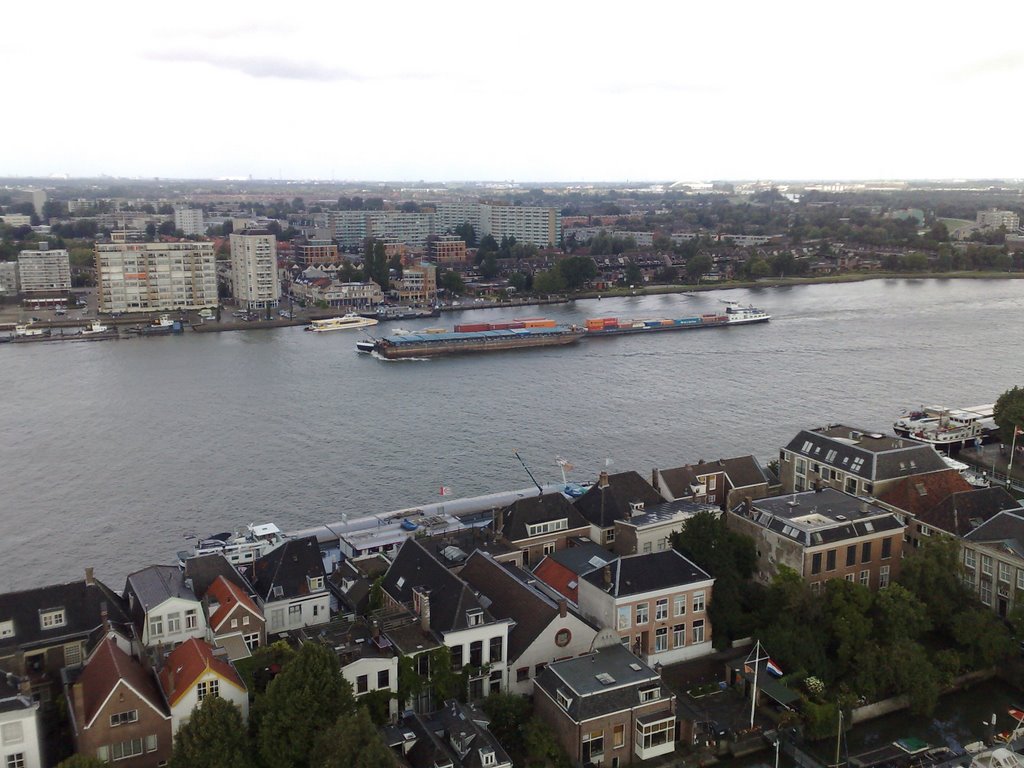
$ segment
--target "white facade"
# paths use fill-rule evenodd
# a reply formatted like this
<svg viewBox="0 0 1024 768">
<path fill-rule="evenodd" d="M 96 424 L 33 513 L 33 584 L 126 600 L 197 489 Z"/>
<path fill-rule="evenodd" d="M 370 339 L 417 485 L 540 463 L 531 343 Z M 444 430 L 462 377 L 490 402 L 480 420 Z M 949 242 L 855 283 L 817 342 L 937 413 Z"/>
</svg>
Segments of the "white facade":
<svg viewBox="0 0 1024 768">
<path fill-rule="evenodd" d="M 24 293 L 69 292 L 71 287 L 71 279 L 68 250 L 63 249 L 21 250 L 18 259 L 18 266 L 20 289 Z"/>
<path fill-rule="evenodd" d="M 1012 211 L 1007 211 L 992 209 L 977 212 L 977 225 L 983 228 L 995 228 L 1004 227 L 1010 232 L 1015 232 L 1019 227 L 1020 220 L 1018 214 Z"/>
<path fill-rule="evenodd" d="M 466 665 L 480 666 L 489 665 L 489 669 L 483 675 L 481 696 L 507 691 L 507 665 L 509 621 L 501 620 L 443 633 L 443 642 L 451 650 L 453 667 L 457 670 Z M 470 679 L 471 698 L 475 698 L 473 690 L 474 680 Z M 479 652 L 479 665 L 476 657 Z"/>
<path fill-rule="evenodd" d="M 533 679 L 542 670 L 544 665 L 564 658 L 578 656 L 593 650 L 595 639 L 600 632 L 571 611 L 564 616 L 556 616 L 551 622 L 521 654 L 518 658 L 508 660 L 508 692 L 528 696 L 533 694 Z"/>
<path fill-rule="evenodd" d="M 220 675 L 211 668 L 207 668 L 193 682 L 188 691 L 181 696 L 170 708 L 172 725 L 172 733 L 176 736 L 180 727 L 188 722 L 194 712 L 200 705 L 202 699 L 209 695 L 215 695 L 228 701 L 238 707 L 241 713 L 243 722 L 248 722 L 249 706 L 248 692 L 233 681 Z"/>
<path fill-rule="evenodd" d="M 13 261 L 4 261 L 0 263 L 0 295 L 11 294 L 16 294 L 19 288 L 18 279 L 17 262 Z"/>
<path fill-rule="evenodd" d="M 218 303 L 215 254 L 212 242 L 122 242 L 97 244 L 95 248 L 98 286 L 99 308 L 101 312 L 133 312 L 187 310 L 216 307 Z"/>
<path fill-rule="evenodd" d="M 263 607 L 266 620 L 266 631 L 268 635 L 278 634 L 297 628 L 329 623 L 330 594 L 324 587 L 312 593 L 293 598 L 266 602 Z"/>
<path fill-rule="evenodd" d="M 183 232 L 185 236 L 196 235 L 201 235 L 205 234 L 204 214 L 202 209 L 180 208 L 175 208 L 174 215 L 175 229 Z"/>
<path fill-rule="evenodd" d="M 177 597 L 171 597 L 146 611 L 144 624 L 142 628 L 142 642 L 144 646 L 150 647 L 160 644 L 167 646 L 174 646 L 191 638 L 203 640 L 207 637 L 207 620 L 200 602 Z"/>
<path fill-rule="evenodd" d="M 18 227 L 31 225 L 31 216 L 24 214 L 13 214 L 9 213 L 7 214 L 0 215 L 0 222 L 8 226 Z"/>
<path fill-rule="evenodd" d="M 478 239 L 489 234 L 500 242 L 503 237 L 515 237 L 516 241 L 543 247 L 557 244 L 561 237 L 561 216 L 557 209 L 550 207 L 535 207 L 494 204 L 457 202 L 437 204 L 436 224 L 438 233 L 443 233 L 465 223 L 472 223 Z"/>
<path fill-rule="evenodd" d="M 278 307 L 280 296 L 280 281 L 277 269 L 277 252 L 276 237 L 272 234 L 233 234 L 230 237 L 233 293 L 239 306 L 252 310 Z"/>
<path fill-rule="evenodd" d="M 360 658 L 341 668 L 342 675 L 351 684 L 353 692 L 357 699 L 361 696 L 377 690 L 388 690 L 396 695 L 389 700 L 389 714 L 393 719 L 398 713 L 398 657 L 394 655 L 388 657 L 380 656 L 367 656 Z"/>
<path fill-rule="evenodd" d="M 39 705 L 33 702 L 30 697 L 17 696 L 13 700 L 10 707 L 0 707 L 0 767 L 16 766 L 20 768 L 43 768 L 39 737 L 40 733 L 38 709 Z"/>
</svg>

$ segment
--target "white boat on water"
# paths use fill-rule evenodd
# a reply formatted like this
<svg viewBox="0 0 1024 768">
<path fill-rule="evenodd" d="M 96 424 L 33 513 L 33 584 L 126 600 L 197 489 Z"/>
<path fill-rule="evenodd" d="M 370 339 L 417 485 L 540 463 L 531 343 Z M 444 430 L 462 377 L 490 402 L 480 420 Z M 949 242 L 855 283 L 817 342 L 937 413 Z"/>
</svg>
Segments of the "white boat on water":
<svg viewBox="0 0 1024 768">
<path fill-rule="evenodd" d="M 993 415 L 994 405 L 987 404 L 959 409 L 951 409 L 941 406 L 929 406 L 907 414 L 892 424 L 895 432 L 899 436 L 907 437 L 937 446 L 963 446 L 978 440 L 984 440 L 992 437 L 998 432 Z"/>
<path fill-rule="evenodd" d="M 315 332 L 323 332 L 363 328 L 377 325 L 379 321 L 374 318 L 367 318 L 354 314 L 350 313 L 343 316 L 320 320 L 312 320 L 305 330 Z"/>
<path fill-rule="evenodd" d="M 199 541 L 192 551 L 183 551 L 178 553 L 179 561 L 183 562 L 190 557 L 195 557 L 212 554 L 219 554 L 235 565 L 241 565 L 253 562 L 264 555 L 274 550 L 290 538 L 281 532 L 278 526 L 272 523 L 258 524 L 249 523 L 244 530 L 237 533 L 220 533 Z"/>
<path fill-rule="evenodd" d="M 30 324 L 17 324 L 15 327 L 15 337 L 37 337 L 49 335 L 48 329 L 34 327 Z"/>
<path fill-rule="evenodd" d="M 83 336 L 95 335 L 99 334 L 106 333 L 111 329 L 107 326 L 103 325 L 99 320 L 94 320 L 91 324 L 80 332 Z"/>
<path fill-rule="evenodd" d="M 751 305 L 743 306 L 736 302 L 727 302 L 726 315 L 728 324 L 744 324 L 766 322 L 771 320 L 771 315 L 762 309 L 756 308 Z"/>
</svg>

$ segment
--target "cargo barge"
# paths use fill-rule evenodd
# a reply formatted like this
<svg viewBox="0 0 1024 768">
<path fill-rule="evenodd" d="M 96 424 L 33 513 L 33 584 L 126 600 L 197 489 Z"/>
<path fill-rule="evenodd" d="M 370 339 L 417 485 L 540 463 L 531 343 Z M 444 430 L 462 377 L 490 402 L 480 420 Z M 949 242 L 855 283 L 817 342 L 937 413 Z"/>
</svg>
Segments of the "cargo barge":
<svg viewBox="0 0 1024 768">
<path fill-rule="evenodd" d="M 385 359 L 424 358 L 455 354 L 487 352 L 551 346 L 559 346 L 575 343 L 585 335 L 584 329 L 576 327 L 557 326 L 553 323 L 549 326 L 539 326 L 510 329 L 397 334 L 377 339 L 373 345 L 373 351 Z"/>
<path fill-rule="evenodd" d="M 710 313 L 691 317 L 672 319 L 636 319 L 624 320 L 612 317 L 589 319 L 585 321 L 586 336 L 604 336 L 716 327 L 767 322 L 772 318 L 763 310 L 751 306 L 743 307 L 730 302 L 723 313 Z"/>
</svg>

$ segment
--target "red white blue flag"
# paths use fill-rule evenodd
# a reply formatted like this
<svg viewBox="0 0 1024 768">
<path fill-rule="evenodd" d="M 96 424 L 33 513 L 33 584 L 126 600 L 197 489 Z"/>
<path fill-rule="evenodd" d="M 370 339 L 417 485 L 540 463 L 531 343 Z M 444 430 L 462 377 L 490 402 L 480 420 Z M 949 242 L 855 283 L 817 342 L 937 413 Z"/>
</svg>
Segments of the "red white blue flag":
<svg viewBox="0 0 1024 768">
<path fill-rule="evenodd" d="M 772 659 L 767 658 L 765 667 L 768 672 L 777 677 L 783 676 L 783 672 L 781 669 Z"/>
</svg>

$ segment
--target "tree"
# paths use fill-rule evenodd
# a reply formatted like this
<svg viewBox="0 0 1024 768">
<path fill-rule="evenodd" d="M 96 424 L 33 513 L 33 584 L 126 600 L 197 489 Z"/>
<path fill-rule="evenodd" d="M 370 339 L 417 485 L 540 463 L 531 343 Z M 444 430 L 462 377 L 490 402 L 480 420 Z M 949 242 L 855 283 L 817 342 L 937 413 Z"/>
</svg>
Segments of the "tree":
<svg viewBox="0 0 1024 768">
<path fill-rule="evenodd" d="M 166 236 L 174 235 L 175 231 L 175 226 L 173 221 L 164 221 L 159 225 L 158 229 L 159 235 L 168 235 Z"/>
<path fill-rule="evenodd" d="M 318 735 L 331 727 L 341 715 L 352 713 L 355 705 L 350 685 L 342 678 L 337 656 L 331 648 L 314 642 L 304 643 L 296 655 L 270 684 L 260 704 L 261 715 L 258 736 L 258 751 L 266 768 L 305 768 L 310 765 Z"/>
<path fill-rule="evenodd" d="M 320 736 L 318 745 L 310 764 L 312 768 L 385 768 L 395 764 L 388 748 L 384 743 L 366 708 L 359 705 L 353 712 L 340 716 L 334 724 Z"/>
<path fill-rule="evenodd" d="M 454 234 L 456 235 L 465 241 L 467 247 L 471 248 L 476 247 L 477 241 L 475 228 L 468 222 L 459 225 L 454 228 Z"/>
<path fill-rule="evenodd" d="M 1000 430 L 1000 439 L 1007 444 L 1012 444 L 1015 429 L 1024 429 L 1024 388 L 1015 385 L 1013 388 L 1002 393 L 997 400 L 994 407 L 994 419 Z"/>
<path fill-rule="evenodd" d="M 689 260 L 686 264 L 686 271 L 689 278 L 699 280 L 705 274 L 711 270 L 712 266 L 711 258 L 705 254 L 698 254 Z"/>
<path fill-rule="evenodd" d="M 480 265 L 480 272 L 483 277 L 488 280 L 493 278 L 498 274 L 499 270 L 497 262 L 497 255 L 493 252 L 488 252 Z"/>
<path fill-rule="evenodd" d="M 580 288 L 587 282 L 594 279 L 597 275 L 597 266 L 592 258 L 585 256 L 570 256 L 558 262 L 556 268 L 564 282 L 564 286 L 570 290 L 575 290 Z"/>
<path fill-rule="evenodd" d="M 151 222 L 147 222 L 145 229 L 145 234 L 146 240 L 151 241 L 155 240 L 157 231 L 155 223 Z"/>
<path fill-rule="evenodd" d="M 453 270 L 443 270 L 438 278 L 438 284 L 451 295 L 459 295 L 463 293 L 465 289 L 464 281 L 459 273 Z"/>
<path fill-rule="evenodd" d="M 175 738 L 170 768 L 246 768 L 250 764 L 249 747 L 246 728 L 239 710 L 235 705 L 218 696 L 207 696 L 186 724 L 181 726 Z"/>
<path fill-rule="evenodd" d="M 535 277 L 534 282 L 534 289 L 536 293 L 543 294 L 549 294 L 561 292 L 566 289 L 566 283 L 560 271 L 556 268 L 538 273 Z"/>
<path fill-rule="evenodd" d="M 901 567 L 898 583 L 905 587 L 926 606 L 932 626 L 950 633 L 955 618 L 970 601 L 969 597 L 960 577 L 959 544 L 954 538 L 942 537 L 929 539 L 922 547 L 906 558 Z"/>
<path fill-rule="evenodd" d="M 636 285 L 643 282 L 643 277 L 641 269 L 637 263 L 631 259 L 627 263 L 625 270 L 625 283 L 629 285 Z"/>
<path fill-rule="evenodd" d="M 78 754 L 74 754 L 57 765 L 57 768 L 108 768 L 108 763 L 90 755 Z"/>
</svg>

